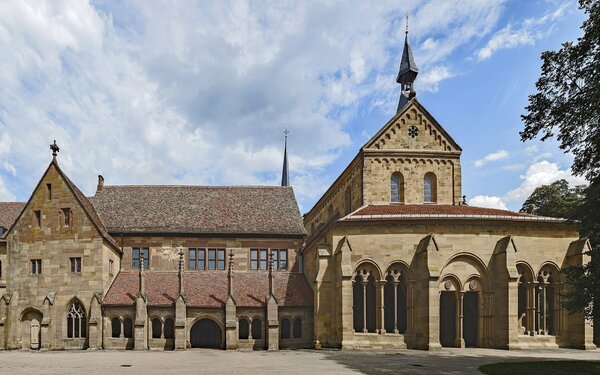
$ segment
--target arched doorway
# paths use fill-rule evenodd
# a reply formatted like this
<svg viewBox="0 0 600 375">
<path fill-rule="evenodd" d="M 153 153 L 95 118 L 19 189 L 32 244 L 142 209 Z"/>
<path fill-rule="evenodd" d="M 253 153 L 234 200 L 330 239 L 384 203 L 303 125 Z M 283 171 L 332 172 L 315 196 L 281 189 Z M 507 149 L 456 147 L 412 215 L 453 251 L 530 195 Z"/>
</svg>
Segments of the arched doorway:
<svg viewBox="0 0 600 375">
<path fill-rule="evenodd" d="M 463 312 L 464 316 L 463 321 L 463 336 L 466 347 L 476 347 L 478 343 L 478 325 L 479 319 L 478 307 L 479 299 L 478 292 L 474 291 L 469 291 L 464 294 L 463 301 Z"/>
<path fill-rule="evenodd" d="M 220 349 L 222 341 L 222 331 L 218 324 L 211 319 L 204 318 L 197 321 L 192 327 L 190 333 L 190 342 L 192 348 L 207 348 Z"/>
<path fill-rule="evenodd" d="M 42 320 L 42 315 L 40 311 L 32 309 L 25 311 L 22 316 L 21 321 L 21 327 L 22 349 L 40 350 L 41 346 L 41 329 L 40 324 Z"/>
</svg>

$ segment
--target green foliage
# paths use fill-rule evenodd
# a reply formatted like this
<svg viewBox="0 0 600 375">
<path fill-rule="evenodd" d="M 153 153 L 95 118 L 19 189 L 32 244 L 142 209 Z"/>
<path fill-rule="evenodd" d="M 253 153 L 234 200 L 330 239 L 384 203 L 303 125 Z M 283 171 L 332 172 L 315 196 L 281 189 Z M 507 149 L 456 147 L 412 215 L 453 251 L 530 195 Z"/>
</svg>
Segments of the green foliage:
<svg viewBox="0 0 600 375">
<path fill-rule="evenodd" d="M 536 188 L 529 198 L 525 202 L 520 212 L 542 216 L 575 219 L 576 214 L 576 210 L 580 207 L 583 202 L 583 191 L 584 187 L 580 186 L 579 187 L 571 188 L 566 180 L 562 179 L 555 182 L 549 185 L 544 185 Z"/>
</svg>

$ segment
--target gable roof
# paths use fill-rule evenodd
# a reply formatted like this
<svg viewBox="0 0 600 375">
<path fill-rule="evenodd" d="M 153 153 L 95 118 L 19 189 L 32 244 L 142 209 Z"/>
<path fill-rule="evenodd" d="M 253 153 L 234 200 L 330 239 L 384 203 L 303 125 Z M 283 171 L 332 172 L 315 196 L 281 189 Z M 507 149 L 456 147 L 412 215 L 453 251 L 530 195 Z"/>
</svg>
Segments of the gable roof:
<svg viewBox="0 0 600 375">
<path fill-rule="evenodd" d="M 227 296 L 227 272 L 219 271 L 184 272 L 184 295 L 187 306 L 219 307 L 224 306 Z M 266 305 L 269 288 L 268 274 L 264 272 L 234 272 L 232 276 L 232 293 L 237 306 L 250 307 L 260 307 Z M 311 306 L 313 302 L 313 293 L 304 275 L 300 273 L 273 272 L 273 286 L 274 294 L 280 306 Z M 162 272 L 144 271 L 144 283 L 149 305 L 172 305 L 178 296 L 178 272 Z M 139 275 L 137 271 L 119 272 L 103 301 L 103 305 L 133 305 L 139 292 Z"/>
<path fill-rule="evenodd" d="M 462 152 L 462 149 L 452 137 L 421 103 L 414 97 L 407 102 L 399 111 L 396 115 L 395 115 L 372 137 L 365 143 L 361 149 L 365 149 L 370 147 L 397 122 L 399 118 L 403 116 L 411 107 L 413 105 L 426 116 L 455 149 Z"/>
<path fill-rule="evenodd" d="M 11 227 L 16 220 L 26 204 L 25 202 L 0 202 L 0 227 L 3 227 L 7 229 Z"/>
<path fill-rule="evenodd" d="M 181 186 L 165 185 L 161 186 L 135 185 L 105 186 L 91 199 L 97 211 L 111 233 L 163 233 L 250 234 L 289 235 L 302 236 L 306 234 L 292 187 L 268 186 Z"/>
</svg>

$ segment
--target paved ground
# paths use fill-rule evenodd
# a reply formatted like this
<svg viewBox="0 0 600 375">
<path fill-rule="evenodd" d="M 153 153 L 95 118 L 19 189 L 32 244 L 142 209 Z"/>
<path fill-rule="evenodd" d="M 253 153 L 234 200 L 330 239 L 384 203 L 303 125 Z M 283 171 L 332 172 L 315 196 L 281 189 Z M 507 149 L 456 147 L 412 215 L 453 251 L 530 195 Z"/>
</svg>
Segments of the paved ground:
<svg viewBox="0 0 600 375">
<path fill-rule="evenodd" d="M 93 373 L 106 375 L 125 374 L 160 374 L 164 373 L 193 374 L 203 373 L 212 374 L 244 373 L 249 374 L 352 374 L 478 374 L 477 368 L 482 364 L 509 361 L 516 361 L 536 359 L 561 359 L 600 360 L 600 350 L 588 352 L 572 350 L 534 351 L 513 352 L 485 349 L 445 349 L 440 352 L 429 352 L 409 350 L 384 351 L 380 350 L 358 351 L 315 351 L 311 350 L 268 352 L 229 352 L 214 350 L 193 350 L 182 352 L 84 351 L 40 352 L 16 351 L 0 351 L 0 374 L 82 374 Z"/>
</svg>

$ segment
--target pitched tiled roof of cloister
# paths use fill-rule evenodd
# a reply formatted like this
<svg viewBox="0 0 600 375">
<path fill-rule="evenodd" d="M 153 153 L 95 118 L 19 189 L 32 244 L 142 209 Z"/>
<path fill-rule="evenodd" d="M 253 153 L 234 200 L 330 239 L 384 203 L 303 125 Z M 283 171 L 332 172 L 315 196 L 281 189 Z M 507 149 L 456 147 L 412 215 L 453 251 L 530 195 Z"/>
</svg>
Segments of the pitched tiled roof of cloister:
<svg viewBox="0 0 600 375">
<path fill-rule="evenodd" d="M 27 202 L 0 202 L 0 226 L 1 226 L 7 229 L 11 227 L 25 206 Z"/>
<path fill-rule="evenodd" d="M 227 272 L 221 271 L 184 272 L 184 296 L 187 306 L 219 307 L 224 306 L 227 297 Z M 232 293 L 237 306 L 250 307 L 260 307 L 266 305 L 268 290 L 268 273 L 255 271 L 234 273 L 232 277 Z M 280 306 L 311 306 L 313 302 L 313 293 L 304 275 L 300 273 L 274 272 L 273 277 L 274 294 Z M 149 305 L 170 305 L 174 303 L 178 295 L 178 272 L 161 272 L 145 271 L 144 276 L 144 283 Z M 139 273 L 136 271 L 120 272 L 104 298 L 103 305 L 133 305 L 139 293 Z"/>
<path fill-rule="evenodd" d="M 224 233 L 305 235 L 306 233 L 292 187 L 266 186 L 163 186 L 126 185 L 124 186 L 104 186 L 91 200 L 99 215 L 111 233 L 121 232 L 134 233 Z"/>
<path fill-rule="evenodd" d="M 427 204 L 416 205 L 404 204 L 385 204 L 383 205 L 370 205 L 362 207 L 354 212 L 341 219 L 341 221 L 369 221 L 388 220 L 392 221 L 397 220 L 428 220 L 459 219 L 525 221 L 562 222 L 566 222 L 566 219 L 537 216 L 528 214 L 505 210 L 479 207 L 464 205 L 449 205 Z"/>
</svg>

